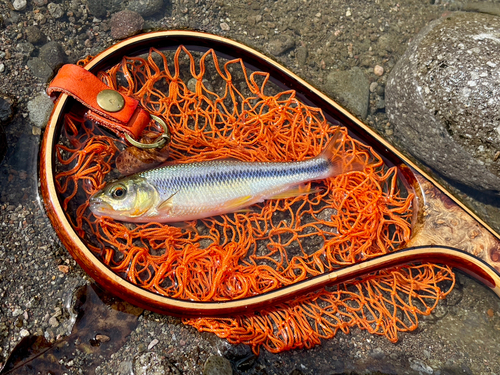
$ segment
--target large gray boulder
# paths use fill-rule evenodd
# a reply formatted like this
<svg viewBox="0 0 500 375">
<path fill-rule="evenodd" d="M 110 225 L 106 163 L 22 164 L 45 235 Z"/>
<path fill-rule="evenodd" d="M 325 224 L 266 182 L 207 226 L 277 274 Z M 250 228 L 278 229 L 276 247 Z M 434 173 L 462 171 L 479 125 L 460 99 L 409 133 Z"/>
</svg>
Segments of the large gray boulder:
<svg viewBox="0 0 500 375">
<path fill-rule="evenodd" d="M 500 195 L 500 17 L 486 14 L 459 12 L 432 22 L 419 33 L 389 75 L 386 90 L 386 107 L 390 121 L 394 126 L 394 135 L 397 142 L 415 157 L 446 177 L 486 193 Z"/>
</svg>

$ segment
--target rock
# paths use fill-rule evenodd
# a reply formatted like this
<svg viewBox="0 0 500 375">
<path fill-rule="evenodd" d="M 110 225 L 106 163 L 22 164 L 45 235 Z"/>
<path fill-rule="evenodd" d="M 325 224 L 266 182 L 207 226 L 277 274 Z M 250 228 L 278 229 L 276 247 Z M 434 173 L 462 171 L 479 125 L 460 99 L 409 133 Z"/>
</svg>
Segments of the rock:
<svg viewBox="0 0 500 375">
<path fill-rule="evenodd" d="M 394 129 L 394 139 L 415 157 L 446 177 L 484 193 L 500 195 L 500 163 L 493 157 L 500 148 L 500 126 L 498 121 L 500 110 L 500 81 L 498 77 L 500 65 L 499 35 L 493 31 L 500 29 L 500 18 L 486 14 L 472 13 L 456 13 L 450 16 L 433 21 L 421 31 L 390 73 L 386 89 L 386 109 Z"/>
<path fill-rule="evenodd" d="M 35 57 L 27 62 L 28 67 L 29 67 L 33 74 L 35 76 L 41 79 L 42 79 L 42 81 L 46 82 L 52 77 L 53 73 L 53 71 L 49 65 L 41 59 L 37 57 Z"/>
<path fill-rule="evenodd" d="M 5 70 L 5 65 L 4 63 L 0 63 L 0 73 L 3 73 Z"/>
<path fill-rule="evenodd" d="M 17 11 L 21 11 L 25 9 L 27 5 L 27 0 L 14 0 L 13 4 L 12 2 L 13 9 Z"/>
<path fill-rule="evenodd" d="M 47 43 L 41 47 L 39 53 L 39 57 L 51 67 L 53 70 L 57 69 L 64 64 L 65 60 L 65 54 L 63 48 L 60 43 L 53 41 Z"/>
<path fill-rule="evenodd" d="M 49 12 L 53 18 L 57 19 L 63 16 L 64 15 L 64 11 L 61 5 L 59 4 L 53 3 L 49 3 L 47 6 Z"/>
<path fill-rule="evenodd" d="M 157 354 L 152 352 L 148 352 L 143 354 L 136 357 L 134 361 L 133 368 L 135 375 L 162 375 L 166 373 L 166 369 L 163 361 L 159 358 Z"/>
<path fill-rule="evenodd" d="M 360 68 L 356 67 L 348 71 L 335 71 L 330 73 L 327 77 L 325 86 L 325 90 L 332 96 L 338 99 L 341 104 L 358 116 L 364 119 L 367 115 L 369 103 L 369 82 L 368 80 Z"/>
<path fill-rule="evenodd" d="M 26 38 L 29 43 L 36 44 L 42 43 L 46 40 L 45 36 L 37 26 L 29 26 L 25 29 L 26 37 Z"/>
<path fill-rule="evenodd" d="M 45 128 L 50 116 L 52 109 L 54 105 L 51 99 L 44 93 L 43 93 L 28 102 L 27 107 L 28 108 L 30 121 L 36 126 L 40 128 Z"/>
<path fill-rule="evenodd" d="M 106 16 L 107 11 L 114 13 L 120 11 L 124 9 L 125 2 L 121 0 L 108 0 L 104 1 L 100 0 L 87 0 L 87 6 L 90 14 L 98 18 L 102 18 Z"/>
<path fill-rule="evenodd" d="M 88 0 L 87 4 L 87 8 L 88 8 L 90 14 L 95 16 L 96 17 L 101 18 L 106 16 L 106 8 L 104 4 L 101 0 Z"/>
<path fill-rule="evenodd" d="M 308 52 L 307 47 L 305 46 L 301 46 L 297 48 L 296 52 L 296 56 L 297 62 L 299 65 L 300 66 L 305 66 L 307 60 Z"/>
<path fill-rule="evenodd" d="M 130 36 L 136 34 L 141 31 L 144 24 L 144 20 L 140 14 L 136 12 L 128 10 L 124 10 L 114 14 L 111 19 L 111 36 L 115 39 L 123 39 Z"/>
<path fill-rule="evenodd" d="M 293 36 L 285 34 L 277 37 L 273 39 L 269 42 L 268 48 L 269 52 L 275 56 L 278 56 L 286 52 L 291 49 L 295 46 L 295 40 L 291 37 Z"/>
<path fill-rule="evenodd" d="M 150 16 L 158 12 L 162 9 L 163 5 L 163 0 L 130 0 L 127 9 L 139 13 L 141 16 L 146 17 Z"/>
<path fill-rule="evenodd" d="M 0 123 L 5 123 L 9 121 L 12 117 L 14 113 L 14 110 L 15 100 L 9 96 L 0 94 Z"/>
<path fill-rule="evenodd" d="M 16 46 L 16 50 L 20 52 L 23 56 L 27 56 L 29 57 L 33 52 L 35 48 L 34 45 L 28 42 L 24 42 L 26 43 L 20 43 Z"/>
<path fill-rule="evenodd" d="M 208 358 L 204 365 L 203 371 L 203 375 L 232 375 L 233 372 L 230 361 L 222 356 L 215 355 Z"/>
<path fill-rule="evenodd" d="M 382 76 L 384 74 L 384 70 L 382 66 L 378 65 L 377 64 L 374 68 L 374 74 L 378 76 Z"/>
</svg>

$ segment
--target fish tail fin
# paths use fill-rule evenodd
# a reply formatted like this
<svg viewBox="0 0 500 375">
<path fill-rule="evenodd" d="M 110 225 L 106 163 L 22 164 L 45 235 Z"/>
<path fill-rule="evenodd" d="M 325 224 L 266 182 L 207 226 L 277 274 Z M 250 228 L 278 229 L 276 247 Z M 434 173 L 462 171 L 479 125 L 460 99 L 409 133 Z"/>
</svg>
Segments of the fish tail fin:
<svg viewBox="0 0 500 375">
<path fill-rule="evenodd" d="M 361 171 L 366 167 L 368 155 L 363 152 L 356 153 L 354 146 L 347 149 L 346 145 L 347 141 L 347 137 L 345 133 L 339 129 L 330 140 L 323 151 L 319 156 L 319 157 L 329 161 L 331 166 L 330 169 L 329 177 L 333 177 L 342 174 L 350 172 Z"/>
</svg>

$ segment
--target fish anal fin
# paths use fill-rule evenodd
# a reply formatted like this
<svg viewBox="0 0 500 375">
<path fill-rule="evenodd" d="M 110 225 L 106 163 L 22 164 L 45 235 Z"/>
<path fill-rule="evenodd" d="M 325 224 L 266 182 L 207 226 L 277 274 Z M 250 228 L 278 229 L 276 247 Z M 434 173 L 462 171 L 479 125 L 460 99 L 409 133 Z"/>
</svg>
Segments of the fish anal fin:
<svg viewBox="0 0 500 375">
<path fill-rule="evenodd" d="M 239 197 L 231 200 L 226 203 L 225 206 L 228 209 L 234 212 L 234 211 L 238 211 L 243 210 L 246 206 L 250 205 L 253 198 L 253 196 L 249 195 L 247 196 Z"/>
<path fill-rule="evenodd" d="M 304 195 L 312 194 L 320 192 L 322 190 L 319 188 L 311 188 L 310 185 L 298 185 L 281 192 L 273 195 L 268 198 L 269 199 L 283 199 L 296 197 Z"/>
</svg>

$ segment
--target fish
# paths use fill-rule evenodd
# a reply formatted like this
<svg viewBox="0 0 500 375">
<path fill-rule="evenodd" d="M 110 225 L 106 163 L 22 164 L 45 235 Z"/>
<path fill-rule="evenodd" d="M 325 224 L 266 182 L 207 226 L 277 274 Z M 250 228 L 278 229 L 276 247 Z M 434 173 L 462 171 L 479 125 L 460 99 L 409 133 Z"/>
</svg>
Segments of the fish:
<svg viewBox="0 0 500 375">
<path fill-rule="evenodd" d="M 363 170 L 364 162 L 353 157 L 351 152 L 344 150 L 345 134 L 338 130 L 322 152 L 315 157 L 301 161 L 279 162 L 251 162 L 228 159 L 224 159 L 186 163 L 171 163 L 110 182 L 89 198 L 89 206 L 92 213 L 97 217 L 105 216 L 120 221 L 136 223 L 174 223 L 200 219 L 244 210 L 254 204 L 270 199 L 278 199 L 308 194 L 315 191 L 308 182 L 326 179 L 348 172 Z"/>
</svg>

